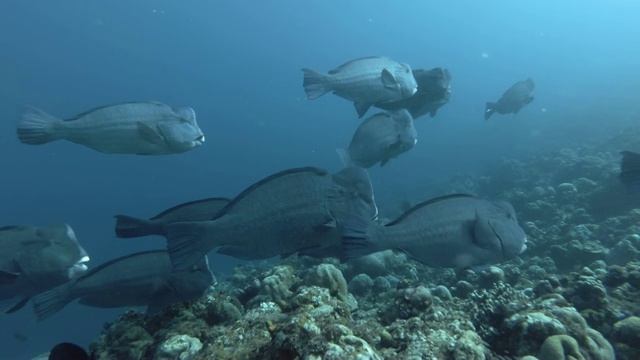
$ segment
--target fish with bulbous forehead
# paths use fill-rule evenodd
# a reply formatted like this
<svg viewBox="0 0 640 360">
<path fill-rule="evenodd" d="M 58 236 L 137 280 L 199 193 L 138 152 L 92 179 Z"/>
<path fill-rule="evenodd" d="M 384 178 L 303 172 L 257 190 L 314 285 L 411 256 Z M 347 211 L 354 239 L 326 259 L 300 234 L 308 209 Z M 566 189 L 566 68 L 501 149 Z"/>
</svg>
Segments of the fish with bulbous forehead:
<svg viewBox="0 0 640 360">
<path fill-rule="evenodd" d="M 339 249 L 341 238 L 339 228 L 341 222 L 340 213 L 355 213 L 370 219 L 378 215 L 371 183 L 366 169 L 352 167 L 346 168 L 333 175 L 321 168 L 307 167 L 291 169 L 274 174 L 252 185 L 237 196 L 211 220 L 173 223 L 165 226 L 168 250 L 173 264 L 177 269 L 184 269 L 213 249 L 218 248 L 216 252 L 242 259 L 264 259 L 276 256 L 285 257 L 295 253 L 313 256 L 329 256 L 327 249 Z"/>
<path fill-rule="evenodd" d="M 174 108 L 159 102 L 132 102 L 101 107 L 93 109 L 67 120 L 60 120 L 36 108 L 28 108 L 17 125 L 17 134 L 21 143 L 37 145 L 57 140 L 65 140 L 80 144 L 103 153 L 115 154 L 161 155 L 182 153 L 200 146 L 204 143 L 204 136 L 196 121 L 195 111 L 191 107 Z"/>
<path fill-rule="evenodd" d="M 513 207 L 505 201 L 491 201 L 464 194 L 455 194 L 429 200 L 412 208 L 393 221 L 384 226 L 352 215 L 343 228 L 344 259 L 353 258 L 384 250 L 391 249 L 404 252 L 411 258 L 424 264 L 436 267 L 470 268 L 478 270 L 484 269 L 494 264 L 515 258 L 526 249 L 526 235 L 519 225 Z"/>
<path fill-rule="evenodd" d="M 525 80 L 517 82 L 508 89 L 497 102 L 487 102 L 485 110 L 484 119 L 487 120 L 495 113 L 503 114 L 507 114 L 511 113 L 516 114 L 525 106 L 531 103 L 535 99 L 532 95 L 535 85 L 532 79 L 530 78 Z"/>
<path fill-rule="evenodd" d="M 56 224 L 42 227 L 26 226 L 7 226 L 0 228 L 0 309 L 5 310 L 10 306 L 7 312 L 11 313 L 23 307 L 33 295 L 50 289 L 67 282 L 83 274 L 87 269 L 86 264 L 90 258 L 77 241 L 74 231 L 68 224 Z"/>
<path fill-rule="evenodd" d="M 394 111 L 379 113 L 372 116 L 364 120 L 357 128 L 347 149 L 337 149 L 337 152 L 342 162 L 345 166 L 357 166 L 365 168 L 370 168 L 379 162 L 382 167 L 390 160 L 412 149 L 417 141 L 417 133 L 414 127 L 413 119 L 407 110 L 402 109 Z"/>
<path fill-rule="evenodd" d="M 58 312 L 74 299 L 79 299 L 79 303 L 84 305 L 101 308 L 109 308 L 135 306 L 148 306 L 148 313 L 154 313 L 171 304 L 176 302 L 193 300 L 203 295 L 209 287 L 217 282 L 209 267 L 207 258 L 203 257 L 188 268 L 180 271 L 175 270 L 172 266 L 166 251 L 162 250 L 156 250 L 136 253 L 111 260 L 95 268 L 91 269 L 81 276 L 68 283 L 33 297 L 33 308 L 38 320 L 43 320 Z"/>
<path fill-rule="evenodd" d="M 329 92 L 353 102 L 359 117 L 362 117 L 373 104 L 406 98 L 416 93 L 418 86 L 409 65 L 405 63 L 401 63 L 387 57 L 365 57 L 352 60 L 332 70 L 327 74 L 323 74 L 314 70 L 306 68 L 302 69 L 304 73 L 303 86 L 308 99 L 315 99 Z"/>
<path fill-rule="evenodd" d="M 448 103 L 451 95 L 450 87 L 451 79 L 451 75 L 447 69 L 439 68 L 435 68 L 430 70 L 418 69 L 414 69 L 413 73 L 418 85 L 418 89 L 416 93 L 410 97 L 395 101 L 378 103 L 373 106 L 387 110 L 391 110 L 406 109 L 411 115 L 415 119 L 427 114 L 431 117 L 435 116 L 439 108 Z"/>
</svg>

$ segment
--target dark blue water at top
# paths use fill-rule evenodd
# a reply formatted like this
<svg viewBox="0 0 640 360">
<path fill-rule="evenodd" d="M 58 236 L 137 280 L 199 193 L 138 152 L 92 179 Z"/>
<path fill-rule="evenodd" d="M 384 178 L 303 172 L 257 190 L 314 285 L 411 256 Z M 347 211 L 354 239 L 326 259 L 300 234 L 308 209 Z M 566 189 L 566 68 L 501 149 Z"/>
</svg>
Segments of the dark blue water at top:
<svg viewBox="0 0 640 360">
<path fill-rule="evenodd" d="M 441 109 L 435 119 L 417 119 L 418 146 L 383 168 L 370 171 L 381 211 L 407 196 L 423 200 L 415 191 L 428 181 L 440 181 L 458 173 L 478 171 L 503 158 L 521 157 L 612 134 L 640 117 L 637 95 L 640 91 L 640 50 L 635 44 L 640 35 L 637 19 L 640 6 L 632 1 L 601 2 L 507 1 L 402 2 L 382 1 L 79 1 L 61 2 L 43 1 L 4 1 L 0 6 L 0 225 L 69 222 L 95 265 L 121 255 L 165 245 L 162 238 L 119 240 L 114 237 L 112 216 L 119 213 L 147 217 L 178 203 L 210 196 L 232 196 L 260 178 L 287 168 L 311 165 L 338 171 L 341 166 L 334 150 L 347 145 L 358 123 L 352 104 L 330 94 L 310 102 L 303 96 L 301 66 L 326 71 L 352 58 L 383 54 L 418 68 L 446 67 L 453 76 L 451 101 Z M 184 154 L 160 157 L 103 154 L 69 142 L 57 142 L 40 146 L 21 145 L 15 135 L 15 125 L 25 105 L 36 106 L 64 119 L 94 107 L 118 102 L 156 100 L 175 106 L 193 106 L 206 137 L 205 146 Z M 18 313 L 1 317 L 0 338 L 3 359 L 27 359 L 63 340 L 86 345 L 98 335 L 103 323 L 114 320 L 123 310 L 100 310 L 72 304 L 50 319 L 36 324 L 29 306 Z M 510 85 L 529 76 L 536 80 L 535 101 L 516 116 L 495 115 L 489 122 L 483 122 L 484 102 L 497 100 Z M 231 273 L 235 260 L 214 254 L 209 257 L 215 274 Z M 18 341 L 12 334 L 26 334 L 27 341 Z"/>
</svg>

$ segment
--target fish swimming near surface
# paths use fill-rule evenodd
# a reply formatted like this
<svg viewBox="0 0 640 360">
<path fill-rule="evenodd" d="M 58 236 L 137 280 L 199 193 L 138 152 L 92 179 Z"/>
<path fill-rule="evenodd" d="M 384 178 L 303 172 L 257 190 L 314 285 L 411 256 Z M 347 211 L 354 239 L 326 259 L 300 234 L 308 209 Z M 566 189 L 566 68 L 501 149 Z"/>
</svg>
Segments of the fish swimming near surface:
<svg viewBox="0 0 640 360">
<path fill-rule="evenodd" d="M 197 124 L 194 110 L 188 107 L 174 108 L 160 102 L 131 102 L 112 105 L 93 109 L 66 120 L 60 120 L 36 108 L 28 108 L 17 125 L 17 134 L 21 143 L 37 145 L 63 139 L 86 146 L 97 151 L 109 154 L 124 154 L 157 155 L 182 153 L 198 147 L 204 143 L 204 136 Z"/>
<path fill-rule="evenodd" d="M 211 219 L 229 203 L 231 199 L 223 198 L 208 198 L 189 202 L 178 205 L 166 210 L 155 216 L 147 220 L 123 215 L 116 215 L 116 224 L 115 228 L 116 236 L 120 238 L 126 238 L 139 237 L 151 235 L 166 235 L 164 231 L 164 226 L 168 224 L 177 222 L 202 221 Z"/>
<path fill-rule="evenodd" d="M 208 221 L 173 223 L 165 226 L 168 250 L 173 264 L 177 269 L 183 269 L 215 248 L 219 253 L 242 259 L 264 259 L 276 256 L 286 257 L 295 253 L 312 256 L 316 253 L 340 245 L 341 238 L 338 226 L 340 220 L 333 212 L 355 212 L 366 218 L 372 218 L 378 215 L 368 174 L 365 169 L 350 167 L 332 175 L 322 168 L 306 167 L 286 170 L 267 177 L 244 190 L 213 218 Z"/>
<path fill-rule="evenodd" d="M 438 109 L 444 105 L 449 101 L 451 94 L 450 86 L 451 82 L 451 75 L 447 69 L 437 67 L 431 70 L 417 69 L 413 69 L 413 75 L 418 85 L 417 92 L 413 95 L 404 99 L 374 104 L 374 106 L 385 110 L 392 110 L 407 109 L 413 118 L 416 119 L 424 115 L 428 114 L 433 118 L 437 113 Z"/>
<path fill-rule="evenodd" d="M 304 73 L 303 86 L 309 100 L 315 99 L 329 92 L 333 92 L 337 96 L 353 101 L 358 114 L 361 118 L 373 104 L 406 98 L 416 93 L 418 86 L 412 74 L 411 67 L 407 64 L 398 62 L 387 57 L 365 57 L 352 60 L 325 74 L 307 68 L 301 69 Z"/>
<path fill-rule="evenodd" d="M 640 154 L 635 152 L 627 151 L 621 151 L 622 158 L 620 168 L 619 178 L 623 185 L 632 190 L 640 191 Z"/>
<path fill-rule="evenodd" d="M 83 274 L 87 269 L 86 264 L 89 260 L 89 256 L 79 244 L 71 227 L 66 224 L 59 224 L 41 227 L 23 226 L 7 226 L 0 228 L 0 308 L 9 313 L 17 311 L 25 305 L 32 296 L 65 283 Z"/>
<path fill-rule="evenodd" d="M 394 110 L 396 111 L 378 113 L 364 120 L 357 128 L 347 149 L 337 149 L 337 152 L 342 162 L 345 166 L 356 166 L 366 168 L 370 168 L 379 162 L 382 167 L 390 160 L 412 149 L 417 141 L 417 133 L 414 127 L 413 118 L 406 109 Z"/>
<path fill-rule="evenodd" d="M 455 194 L 432 199 L 414 207 L 384 226 L 367 220 L 353 217 L 344 225 L 344 259 L 353 258 L 384 250 L 391 249 L 402 251 L 415 260 L 429 266 L 440 267 L 471 268 L 477 270 L 485 269 L 493 264 L 515 258 L 526 249 L 526 235 L 517 222 L 515 211 L 511 205 L 504 201 L 490 201 L 467 195 Z"/>
<path fill-rule="evenodd" d="M 74 299 L 80 299 L 79 303 L 84 305 L 101 308 L 110 308 L 132 306 L 148 306 L 148 313 L 154 313 L 171 304 L 176 302 L 193 300 L 203 295 L 210 286 L 217 282 L 208 265 L 208 261 L 206 257 L 201 258 L 188 268 L 180 271 L 173 270 L 167 252 L 163 250 L 136 253 L 112 260 L 88 271 L 80 277 L 68 283 L 33 297 L 33 308 L 38 320 L 43 320 L 58 312 Z"/>
<path fill-rule="evenodd" d="M 516 114 L 525 106 L 531 103 L 535 99 L 532 95 L 535 85 L 532 79 L 530 77 L 529 79 L 517 82 L 508 89 L 497 102 L 487 102 L 485 110 L 484 119 L 488 120 L 494 113 L 507 114 L 511 113 Z"/>
</svg>

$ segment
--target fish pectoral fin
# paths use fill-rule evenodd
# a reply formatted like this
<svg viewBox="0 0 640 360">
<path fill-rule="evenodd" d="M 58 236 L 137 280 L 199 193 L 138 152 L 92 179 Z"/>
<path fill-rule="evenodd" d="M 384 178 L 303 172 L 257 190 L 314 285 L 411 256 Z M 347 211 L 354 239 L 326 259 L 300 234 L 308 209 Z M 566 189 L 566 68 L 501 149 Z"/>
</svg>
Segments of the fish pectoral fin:
<svg viewBox="0 0 640 360">
<path fill-rule="evenodd" d="M 354 105 L 359 117 L 359 118 L 363 117 L 372 105 L 373 104 L 368 103 L 358 102 L 354 102 Z"/>
<path fill-rule="evenodd" d="M 0 285 L 10 284 L 12 282 L 18 277 L 20 276 L 20 273 L 17 273 L 0 270 Z"/>
<path fill-rule="evenodd" d="M 381 77 L 384 87 L 389 88 L 395 88 L 398 86 L 398 82 L 394 75 L 386 69 L 383 69 L 381 73 Z"/>
<path fill-rule="evenodd" d="M 162 135 L 153 128 L 141 122 L 137 122 L 137 128 L 142 138 L 152 143 L 157 144 L 158 144 L 164 141 Z"/>
<path fill-rule="evenodd" d="M 314 226 L 313 230 L 320 233 L 328 231 L 332 229 L 336 229 L 337 227 L 337 222 L 333 217 L 326 222 L 322 224 Z"/>
</svg>

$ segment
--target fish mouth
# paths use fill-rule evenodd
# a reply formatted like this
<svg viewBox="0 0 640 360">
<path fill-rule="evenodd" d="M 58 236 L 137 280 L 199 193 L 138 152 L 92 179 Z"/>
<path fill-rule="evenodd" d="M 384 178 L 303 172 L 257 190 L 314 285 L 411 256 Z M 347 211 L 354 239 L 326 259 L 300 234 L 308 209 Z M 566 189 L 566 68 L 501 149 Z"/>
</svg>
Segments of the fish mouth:
<svg viewBox="0 0 640 360">
<path fill-rule="evenodd" d="M 68 278 L 72 280 L 78 277 L 88 270 L 86 263 L 90 261 L 90 257 L 85 255 L 75 264 L 68 270 Z"/>
<path fill-rule="evenodd" d="M 202 145 L 205 141 L 205 136 L 203 135 L 199 135 L 194 141 L 194 142 L 197 146 Z"/>
</svg>

